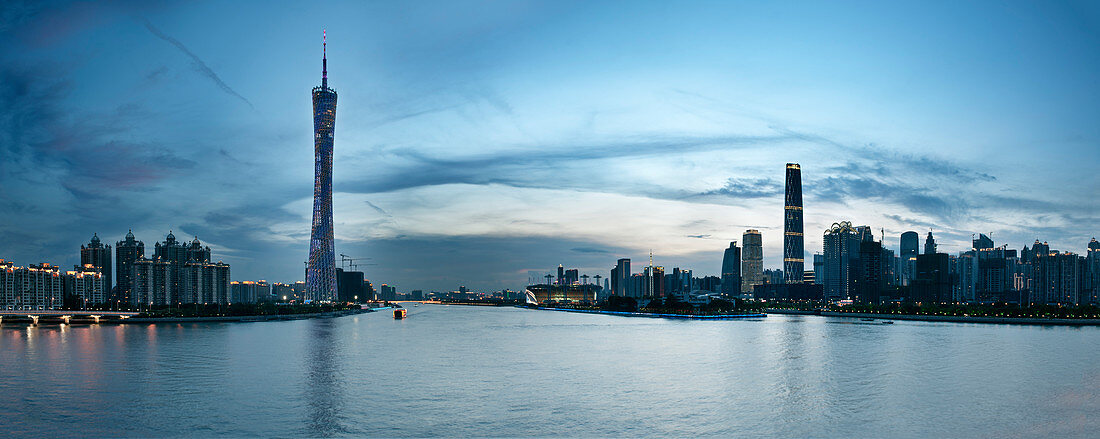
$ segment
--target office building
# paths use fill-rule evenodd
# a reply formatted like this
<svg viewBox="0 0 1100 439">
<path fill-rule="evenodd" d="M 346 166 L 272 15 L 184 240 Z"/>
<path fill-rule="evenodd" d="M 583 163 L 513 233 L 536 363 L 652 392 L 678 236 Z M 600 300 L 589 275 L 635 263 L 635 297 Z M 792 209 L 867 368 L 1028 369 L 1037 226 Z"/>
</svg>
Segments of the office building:
<svg viewBox="0 0 1100 439">
<path fill-rule="evenodd" d="M 900 239 L 899 265 L 900 285 L 904 286 L 908 286 L 914 275 L 915 269 L 916 257 L 919 253 L 919 233 L 912 231 L 903 232 Z"/>
<path fill-rule="evenodd" d="M 737 245 L 737 241 L 732 241 L 729 246 L 724 252 L 721 269 L 722 287 L 722 293 L 727 296 L 740 296 L 742 288 L 741 271 L 741 250 Z"/>
<path fill-rule="evenodd" d="M 832 225 L 824 234 L 823 249 L 823 277 L 822 282 L 825 300 L 840 300 L 853 299 L 856 294 L 856 284 L 859 268 L 860 247 L 865 235 L 870 231 L 866 226 L 853 227 L 849 221 L 843 221 Z"/>
<path fill-rule="evenodd" d="M 783 269 L 785 283 L 802 283 L 802 276 L 804 269 L 803 204 L 802 195 L 800 166 L 795 163 L 787 163 L 786 168 L 786 173 L 784 219 L 784 262 Z"/>
<path fill-rule="evenodd" d="M 370 298 L 366 293 L 364 277 L 364 273 L 359 271 L 346 271 L 337 267 L 337 300 L 340 302 L 356 302 L 369 300 Z"/>
<path fill-rule="evenodd" d="M 762 235 L 757 229 L 749 229 L 744 232 L 742 242 L 743 247 L 742 256 L 742 285 L 741 289 L 742 293 L 752 293 L 755 285 L 764 284 L 762 242 Z"/>
</svg>

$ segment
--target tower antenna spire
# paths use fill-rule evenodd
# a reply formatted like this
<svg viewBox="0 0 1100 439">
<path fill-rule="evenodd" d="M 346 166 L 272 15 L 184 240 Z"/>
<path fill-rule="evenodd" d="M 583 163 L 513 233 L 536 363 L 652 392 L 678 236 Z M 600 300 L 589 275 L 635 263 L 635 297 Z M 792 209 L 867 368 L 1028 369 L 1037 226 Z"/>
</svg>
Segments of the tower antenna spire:
<svg viewBox="0 0 1100 439">
<path fill-rule="evenodd" d="M 323 30 L 323 61 L 322 84 L 322 88 L 327 88 L 327 30 Z"/>
</svg>

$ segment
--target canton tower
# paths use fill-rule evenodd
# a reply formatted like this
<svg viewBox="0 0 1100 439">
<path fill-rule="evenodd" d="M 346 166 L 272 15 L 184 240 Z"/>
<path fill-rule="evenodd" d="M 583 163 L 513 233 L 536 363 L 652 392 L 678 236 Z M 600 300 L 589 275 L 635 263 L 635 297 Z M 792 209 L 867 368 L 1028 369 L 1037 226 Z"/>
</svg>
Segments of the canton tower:
<svg viewBox="0 0 1100 439">
<path fill-rule="evenodd" d="M 312 89 L 313 110 L 315 137 L 315 169 L 314 200 L 309 258 L 307 263 L 306 278 L 306 298 L 316 301 L 334 301 L 336 297 L 336 284 L 332 200 L 333 135 L 335 123 L 337 93 L 327 86 L 327 36 L 323 34 L 323 65 L 321 86 Z"/>
</svg>

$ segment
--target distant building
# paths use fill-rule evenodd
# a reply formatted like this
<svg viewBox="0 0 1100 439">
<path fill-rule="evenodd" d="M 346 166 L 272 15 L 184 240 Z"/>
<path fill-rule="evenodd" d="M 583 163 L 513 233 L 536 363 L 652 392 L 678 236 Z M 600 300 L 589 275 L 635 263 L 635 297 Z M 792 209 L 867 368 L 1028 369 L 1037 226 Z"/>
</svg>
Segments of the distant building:
<svg viewBox="0 0 1100 439">
<path fill-rule="evenodd" d="M 742 287 L 741 270 L 741 250 L 737 245 L 737 241 L 732 241 L 729 246 L 724 252 L 721 270 L 722 284 L 722 294 L 729 296 L 740 296 Z"/>
<path fill-rule="evenodd" d="M 133 273 L 132 277 L 133 289 L 131 296 L 131 305 L 135 307 L 144 307 L 166 305 L 172 303 L 172 295 L 175 290 L 171 282 L 171 263 L 165 260 L 141 258 L 133 262 Z"/>
<path fill-rule="evenodd" d="M 108 299 L 104 284 L 105 278 L 99 269 L 89 264 L 82 266 L 76 266 L 73 271 L 67 271 L 63 277 L 63 284 L 64 296 L 72 299 L 71 305 L 78 308 L 83 308 L 89 305 L 96 305 L 105 303 Z"/>
<path fill-rule="evenodd" d="M 953 302 L 952 293 L 949 258 L 947 254 L 939 253 L 919 255 L 916 260 L 914 277 L 912 280 L 910 289 L 911 295 L 910 301 L 926 303 L 940 303 Z"/>
<path fill-rule="evenodd" d="M 612 271 L 611 276 L 611 288 L 612 294 L 622 297 L 630 297 L 633 295 L 629 293 L 629 283 L 631 275 L 631 269 L 630 265 L 631 261 L 629 258 L 622 258 L 617 261 L 616 267 Z"/>
<path fill-rule="evenodd" d="M 899 274 L 899 284 L 903 286 L 908 286 L 914 275 L 916 258 L 919 253 L 919 233 L 912 231 L 903 232 L 900 239 L 899 266 L 898 268 Z"/>
<path fill-rule="evenodd" d="M 81 246 L 81 261 L 80 266 L 83 268 L 90 266 L 103 274 L 102 278 L 103 288 L 109 293 L 113 287 L 112 272 L 112 262 L 111 245 L 103 245 L 95 232 L 89 244 Z"/>
<path fill-rule="evenodd" d="M 814 278 L 812 283 L 819 284 L 823 284 L 824 274 L 824 266 L 825 264 L 824 255 L 816 252 L 813 256 L 813 266 Z"/>
<path fill-rule="evenodd" d="M 784 275 L 782 270 L 776 269 L 765 269 L 764 272 L 765 283 L 770 284 L 779 284 L 784 283 L 785 279 Z"/>
<path fill-rule="evenodd" d="M 293 284 L 277 283 L 272 283 L 272 296 L 276 302 L 288 302 L 292 300 L 301 300 L 301 297 L 297 295 Z"/>
<path fill-rule="evenodd" d="M 22 267 L 17 267 L 11 262 L 0 259 L 0 309 L 9 310 L 45 310 L 62 308 L 64 304 L 64 289 L 61 274 L 58 267 L 47 263 Z"/>
<path fill-rule="evenodd" d="M 786 168 L 784 234 L 784 262 L 783 269 L 786 283 L 793 284 L 801 284 L 804 267 L 803 205 L 802 201 L 801 176 L 800 166 L 796 163 L 787 163 Z"/>
<path fill-rule="evenodd" d="M 743 247 L 742 258 L 742 284 L 741 289 L 742 293 L 752 293 L 755 285 L 764 284 L 762 242 L 762 235 L 757 229 L 749 229 L 744 232 L 742 242 Z"/>
<path fill-rule="evenodd" d="M 994 244 L 993 240 L 984 234 L 979 234 L 979 236 L 973 240 L 973 250 L 979 250 L 992 249 L 994 248 Z"/>
<path fill-rule="evenodd" d="M 853 299 L 856 294 L 856 283 L 860 253 L 860 245 L 863 240 L 863 234 L 870 232 L 866 226 L 855 227 L 849 222 L 844 221 L 834 224 L 824 233 L 823 248 L 824 263 L 822 284 L 824 288 L 824 295 L 827 300 L 838 300 Z"/>
<path fill-rule="evenodd" d="M 369 299 L 366 293 L 364 281 L 364 273 L 359 271 L 346 271 L 341 268 L 336 268 L 337 284 L 337 300 L 340 302 L 356 302 Z"/>
<path fill-rule="evenodd" d="M 927 235 L 925 243 L 924 254 L 935 254 L 937 251 L 936 244 L 931 230 Z"/>
<path fill-rule="evenodd" d="M 230 299 L 232 303 L 255 303 L 267 301 L 272 297 L 272 286 L 263 280 L 258 281 L 233 281 L 230 283 L 231 289 Z"/>
<path fill-rule="evenodd" d="M 395 287 L 386 284 L 382 284 L 381 287 L 381 295 L 380 299 L 386 301 L 395 301 L 397 296 Z"/>
<path fill-rule="evenodd" d="M 578 269 L 567 269 L 564 273 L 564 285 L 572 285 L 580 282 L 579 271 Z"/>
<path fill-rule="evenodd" d="M 755 299 L 770 300 L 821 300 L 823 297 L 823 292 L 822 285 L 809 283 L 797 284 L 782 284 L 784 283 L 773 284 L 769 283 L 755 286 L 753 296 Z"/>
<path fill-rule="evenodd" d="M 131 229 L 125 237 L 125 239 L 116 243 L 115 251 L 117 282 L 117 291 L 111 293 L 111 300 L 119 303 L 130 304 L 132 291 L 132 279 L 134 267 L 134 262 L 145 256 L 144 251 L 144 243 L 135 239 Z"/>
<path fill-rule="evenodd" d="M 1085 258 L 1085 276 L 1086 280 L 1085 285 L 1085 298 L 1089 304 L 1100 304 L 1100 244 L 1095 237 L 1088 244 L 1087 254 Z"/>
</svg>

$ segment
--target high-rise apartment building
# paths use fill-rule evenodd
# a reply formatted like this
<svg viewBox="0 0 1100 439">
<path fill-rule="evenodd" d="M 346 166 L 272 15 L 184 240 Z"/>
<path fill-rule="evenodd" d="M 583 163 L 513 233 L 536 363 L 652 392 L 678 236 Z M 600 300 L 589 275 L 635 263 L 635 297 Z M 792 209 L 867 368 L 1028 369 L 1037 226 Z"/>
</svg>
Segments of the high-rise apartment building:
<svg viewBox="0 0 1100 439">
<path fill-rule="evenodd" d="M 113 287 L 112 274 L 112 261 L 111 246 L 102 244 L 96 233 L 93 236 L 89 244 L 81 246 L 81 261 L 80 265 L 83 267 L 89 265 L 102 273 L 102 280 L 103 288 L 109 293 Z"/>
<path fill-rule="evenodd" d="M 804 258 L 803 213 L 803 207 L 800 166 L 795 163 L 787 163 L 786 168 L 784 219 L 784 262 L 783 269 L 785 282 L 789 284 L 799 284 L 803 282 Z"/>
<path fill-rule="evenodd" d="M 116 242 L 115 251 L 115 257 L 117 280 L 117 289 L 111 293 L 109 300 L 123 304 L 127 304 L 131 303 L 132 286 L 133 266 L 134 262 L 139 259 L 144 257 L 144 243 L 135 239 L 131 229 L 129 230 L 123 241 Z"/>
</svg>

